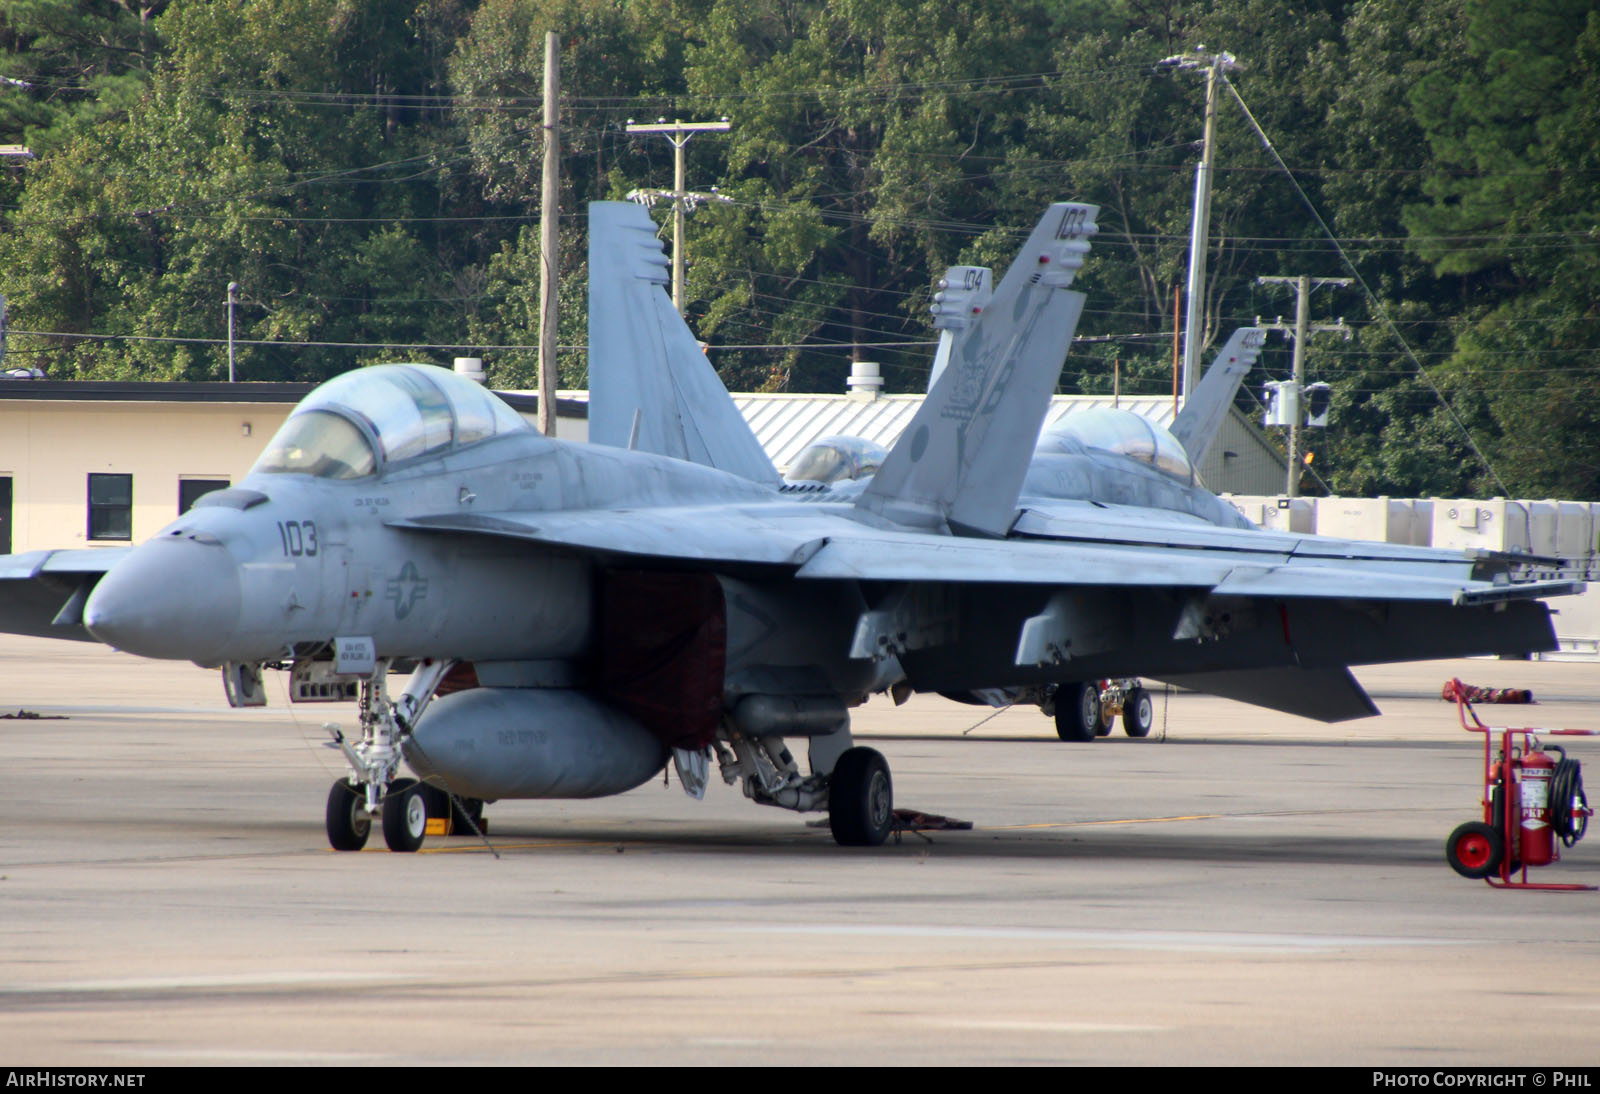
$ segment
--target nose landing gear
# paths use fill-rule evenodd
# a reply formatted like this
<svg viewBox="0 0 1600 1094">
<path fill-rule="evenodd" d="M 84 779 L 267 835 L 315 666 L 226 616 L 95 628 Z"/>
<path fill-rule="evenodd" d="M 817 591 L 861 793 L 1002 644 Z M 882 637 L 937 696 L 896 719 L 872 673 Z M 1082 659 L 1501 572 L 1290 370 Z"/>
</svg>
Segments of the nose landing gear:
<svg viewBox="0 0 1600 1094">
<path fill-rule="evenodd" d="M 400 746 L 455 661 L 424 661 L 413 674 L 403 694 L 391 701 L 387 689 L 388 661 L 379 661 L 374 671 L 361 682 L 359 701 L 360 740 L 352 744 L 336 727 L 331 727 L 332 745 L 343 752 L 352 774 L 336 782 L 330 790 L 325 813 L 327 837 L 333 850 L 357 851 L 366 846 L 374 820 L 378 821 L 390 851 L 413 852 L 420 848 L 427 833 L 428 811 L 423 787 L 414 779 L 395 777 L 402 757 Z"/>
</svg>

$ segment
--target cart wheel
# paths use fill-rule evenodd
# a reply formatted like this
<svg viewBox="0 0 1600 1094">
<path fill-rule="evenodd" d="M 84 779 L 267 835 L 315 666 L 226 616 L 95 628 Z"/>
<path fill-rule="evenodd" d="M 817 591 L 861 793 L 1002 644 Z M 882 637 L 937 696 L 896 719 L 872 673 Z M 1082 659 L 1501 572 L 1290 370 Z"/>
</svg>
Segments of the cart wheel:
<svg viewBox="0 0 1600 1094">
<path fill-rule="evenodd" d="M 1493 826 L 1484 822 L 1469 822 L 1461 825 L 1453 831 L 1446 843 L 1446 857 L 1449 864 L 1458 874 L 1471 879 L 1484 879 L 1498 872 L 1504 853 L 1503 835 Z"/>
</svg>

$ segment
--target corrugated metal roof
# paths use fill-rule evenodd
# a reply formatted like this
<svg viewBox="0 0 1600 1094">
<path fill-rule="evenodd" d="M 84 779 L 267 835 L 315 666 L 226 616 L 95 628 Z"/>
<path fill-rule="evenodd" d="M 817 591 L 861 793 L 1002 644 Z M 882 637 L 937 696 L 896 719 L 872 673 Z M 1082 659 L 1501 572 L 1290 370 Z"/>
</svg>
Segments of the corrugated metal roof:
<svg viewBox="0 0 1600 1094">
<path fill-rule="evenodd" d="M 890 448 L 917 412 L 925 396 L 918 394 L 889 394 L 870 399 L 844 393 L 739 393 L 731 396 L 779 471 L 788 468 L 811 441 L 830 435 L 856 436 Z M 1197 471 L 1208 488 L 1220 492 L 1269 494 L 1281 489 L 1284 477 L 1283 457 L 1259 429 L 1235 409 L 1224 422 L 1221 437 Z M 1175 416 L 1170 396 L 1123 396 L 1115 401 L 1111 395 L 1054 395 L 1045 419 L 1046 426 L 1077 410 L 1115 406 L 1132 411 L 1167 429 Z M 587 398 L 587 392 L 558 392 L 563 397 Z"/>
</svg>

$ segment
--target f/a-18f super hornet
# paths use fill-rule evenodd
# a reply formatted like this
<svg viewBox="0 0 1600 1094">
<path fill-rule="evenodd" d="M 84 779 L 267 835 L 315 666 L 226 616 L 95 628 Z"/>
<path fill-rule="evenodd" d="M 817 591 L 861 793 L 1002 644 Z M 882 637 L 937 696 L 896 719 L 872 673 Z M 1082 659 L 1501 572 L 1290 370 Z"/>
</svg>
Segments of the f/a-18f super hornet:
<svg viewBox="0 0 1600 1094">
<path fill-rule="evenodd" d="M 756 803 L 827 814 L 838 843 L 877 845 L 893 826 L 892 779 L 883 755 L 852 743 L 848 712 L 873 694 L 1034 687 L 1124 673 L 1187 678 L 1265 705 L 1301 709 L 1300 692 L 1321 696 L 1326 718 L 1372 710 L 1344 666 L 1353 662 L 1546 649 L 1555 643 L 1542 596 L 1572 591 L 1570 584 L 1524 582 L 1513 559 L 1260 533 L 1095 502 L 1020 499 L 1044 413 L 1084 298 L 1069 288 L 1095 229 L 1092 205 L 1051 206 L 883 467 L 853 499 L 815 499 L 787 494 L 755 439 L 674 377 L 645 397 L 673 399 L 673 436 L 653 433 L 666 415 L 627 415 L 631 446 L 579 445 L 541 436 L 481 386 L 423 364 L 366 367 L 323 384 L 302 401 L 240 484 L 210 495 L 146 543 L 125 552 L 40 552 L 0 558 L 0 622 L 11 630 L 92 637 L 133 653 L 222 668 L 231 702 L 260 703 L 263 666 L 291 671 L 291 695 L 312 699 L 356 693 L 360 733 L 334 736 L 351 770 L 329 790 L 325 824 L 334 848 L 358 849 L 377 820 L 391 849 L 414 850 L 426 834 L 425 795 L 400 766 L 464 799 L 599 797 L 635 788 L 672 762 L 690 794 L 702 794 L 712 765 Z M 665 295 L 665 261 L 652 230 L 635 222 L 614 254 L 591 254 L 592 277 L 619 286 L 614 314 L 591 315 L 590 354 L 649 353 L 692 339 Z M 402 666 L 413 670 L 397 695 L 388 680 Z M 808 741 L 804 767 L 785 743 Z M 622 213 L 599 205 L 593 223 Z"/>
<path fill-rule="evenodd" d="M 1033 703 L 1052 716 L 1064 741 L 1092 741 L 1103 729 L 1098 681 L 1146 676 L 1329 722 L 1374 714 L 1376 709 L 1345 667 L 1349 664 L 1439 656 L 1418 627 L 1392 615 L 1401 596 L 1396 576 L 1429 559 L 1456 575 L 1512 585 L 1495 596 L 1550 595 L 1550 588 L 1520 582 L 1527 559 L 1481 557 L 1263 531 L 1202 485 L 1195 474 L 1265 340 L 1265 330 L 1247 326 L 1232 333 L 1168 430 L 1124 409 L 1096 408 L 1067 415 L 1040 432 L 1036 425 L 1017 502 L 985 530 L 1018 543 L 1048 540 L 1091 548 L 1164 552 L 1138 555 L 1151 585 L 1170 577 L 1172 589 L 1154 594 L 1134 580 L 1063 580 L 1035 615 L 1008 619 L 984 650 L 940 642 L 901 661 L 937 669 L 916 679 L 959 701 L 998 705 Z M 635 206 L 596 205 L 591 213 L 591 352 L 590 440 L 652 451 L 763 480 L 775 472 L 689 331 L 671 310 L 650 306 L 661 257 L 649 216 Z M 1015 284 L 1035 274 L 1026 247 L 997 290 L 987 267 L 952 266 L 941 279 L 932 310 L 940 336 L 928 401 L 939 402 L 939 382 L 951 365 L 1005 344 L 1014 328 Z M 818 502 L 859 497 L 873 488 L 882 456 L 860 438 L 830 437 L 808 450 L 784 487 L 794 497 Z M 1275 649 L 1273 657 L 1254 666 L 1215 656 L 1217 639 L 1240 629 Z M 1070 291 L 1035 302 L 1043 311 L 1059 313 L 1070 341 L 1082 300 Z M 1200 594 L 1168 562 L 1216 564 L 1223 579 Z M 1043 355 L 1052 386 L 1067 352 L 1065 342 L 999 351 Z M 1366 600 L 1387 614 L 1380 628 L 1355 628 L 1344 615 Z M 1134 726 L 1149 731 L 1149 696 L 1133 694 Z M 1383 582 L 1370 598 L 1348 596 L 1368 571 Z M 977 682 L 973 657 L 993 666 L 990 683 Z M 1340 637 L 1359 634 L 1364 645 L 1338 652 Z M 1524 642 L 1533 634 L 1507 632 L 1493 641 Z M 982 624 L 976 616 L 962 623 L 968 634 Z"/>
</svg>

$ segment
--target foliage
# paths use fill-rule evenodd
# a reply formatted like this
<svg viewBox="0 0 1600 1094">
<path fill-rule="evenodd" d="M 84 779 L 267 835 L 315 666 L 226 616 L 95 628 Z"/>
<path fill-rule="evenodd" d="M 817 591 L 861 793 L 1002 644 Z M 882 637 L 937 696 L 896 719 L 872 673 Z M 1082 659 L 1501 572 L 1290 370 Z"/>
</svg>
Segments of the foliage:
<svg viewBox="0 0 1600 1094">
<path fill-rule="evenodd" d="M 686 148 L 688 186 L 730 197 L 688 218 L 688 316 L 731 389 L 840 390 L 850 360 L 880 359 L 892 391 L 926 384 L 931 284 L 950 263 L 1004 264 L 1045 203 L 1067 197 L 1099 204 L 1101 230 L 1079 284 L 1090 300 L 1061 384 L 1065 390 L 1133 392 L 1167 392 L 1202 119 L 1204 74 L 1159 63 L 1202 44 L 1240 56 L 1218 100 L 1206 340 L 1293 304 L 1258 275 L 1352 276 L 1362 284 L 1313 298 L 1314 322 L 1346 316 L 1355 337 L 1312 339 L 1308 377 L 1335 385 L 1333 427 L 1312 437 L 1318 476 L 1341 492 L 1600 494 L 1600 15 L 1589 0 L 530 0 L 243 0 L 229 4 L 172 4 L 163 0 L 11 0 L 0 13 L 0 143 L 30 143 L 38 159 L 0 171 L 0 288 L 11 305 L 10 361 L 62 377 L 208 379 L 225 375 L 226 285 L 238 282 L 238 370 L 245 379 L 318 379 L 360 362 L 482 353 L 498 385 L 536 384 L 544 33 L 561 35 L 561 384 L 585 384 L 585 203 L 672 183 L 672 147 L 658 136 L 626 133 L 627 120 L 730 118 L 730 132 L 697 134 Z M 1276 340 L 1249 386 L 1287 370 L 1288 350 Z"/>
</svg>

